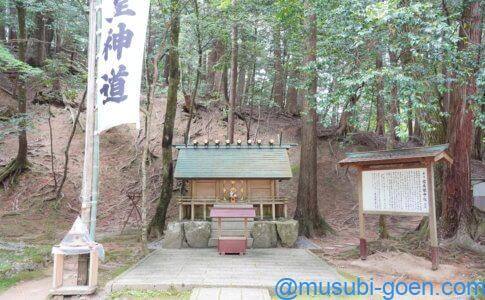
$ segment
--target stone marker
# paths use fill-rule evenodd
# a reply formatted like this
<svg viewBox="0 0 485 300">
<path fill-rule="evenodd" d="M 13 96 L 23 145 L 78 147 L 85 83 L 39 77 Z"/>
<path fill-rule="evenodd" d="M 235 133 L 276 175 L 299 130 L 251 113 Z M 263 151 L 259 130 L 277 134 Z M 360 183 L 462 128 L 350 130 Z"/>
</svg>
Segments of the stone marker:
<svg viewBox="0 0 485 300">
<path fill-rule="evenodd" d="M 166 249 L 177 249 L 182 248 L 184 240 L 184 235 L 182 223 L 178 222 L 172 222 L 167 225 L 167 227 L 165 231 L 164 238 L 162 243 L 162 247 Z"/>
<path fill-rule="evenodd" d="M 208 248 L 209 239 L 211 235 L 211 223 L 207 221 L 189 221 L 184 223 L 184 227 L 183 225 L 186 240 L 190 248 Z"/>
<path fill-rule="evenodd" d="M 282 246 L 287 247 L 293 247 L 298 237 L 298 233 L 299 225 L 298 221 L 294 220 L 287 220 L 283 221 L 279 221 L 275 222 L 276 224 L 277 232 L 282 244 Z"/>
<path fill-rule="evenodd" d="M 273 222 L 263 221 L 255 221 L 253 227 L 252 231 L 253 241 L 253 248 L 271 248 L 277 246 L 277 237 L 276 226 Z"/>
</svg>

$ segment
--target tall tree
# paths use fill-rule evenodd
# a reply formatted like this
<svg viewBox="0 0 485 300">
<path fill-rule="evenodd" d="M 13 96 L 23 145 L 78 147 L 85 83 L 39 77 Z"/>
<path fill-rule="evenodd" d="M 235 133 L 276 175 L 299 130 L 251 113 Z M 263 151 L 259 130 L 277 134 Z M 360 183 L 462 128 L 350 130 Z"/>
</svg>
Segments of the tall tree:
<svg viewBox="0 0 485 300">
<path fill-rule="evenodd" d="M 474 138 L 473 154 L 473 158 L 479 160 L 484 160 L 485 158 L 484 147 L 485 145 L 484 140 L 485 136 L 484 135 L 483 128 L 484 124 L 479 124 L 479 125 L 475 127 Z M 480 113 L 485 116 L 485 104 L 482 104 L 480 109 Z"/>
<path fill-rule="evenodd" d="M 242 103 L 245 96 L 246 82 L 246 68 L 243 66 L 241 66 L 238 71 L 238 76 L 237 91 L 236 96 L 237 94 L 236 101 L 236 105 L 240 105 L 244 104 Z"/>
<path fill-rule="evenodd" d="M 28 167 L 27 152 L 28 145 L 27 140 L 27 133 L 26 129 L 27 125 L 26 115 L 27 109 L 27 93 L 24 79 L 20 70 L 16 72 L 14 96 L 16 96 L 18 103 L 18 113 L 21 120 L 19 123 L 18 149 L 16 158 L 10 162 L 7 166 L 0 170 L 0 182 L 12 175 L 14 176 Z M 25 4 L 21 1 L 16 1 L 15 4 L 17 12 L 18 28 L 19 39 L 18 42 L 18 60 L 21 62 L 26 62 L 27 37 L 26 26 L 26 11 Z"/>
<path fill-rule="evenodd" d="M 387 149 L 394 149 L 399 141 L 398 135 L 399 119 L 398 121 L 399 107 L 399 92 L 397 82 L 392 82 L 390 95 L 391 99 L 390 100 L 390 104 L 388 112 L 389 112 L 387 120 L 388 120 L 389 130 L 387 141 Z M 398 63 L 398 59 L 396 53 L 390 50 L 389 54 L 390 60 L 391 65 L 397 67 Z"/>
<path fill-rule="evenodd" d="M 36 12 L 35 19 L 35 38 L 34 45 L 35 53 L 32 61 L 35 66 L 42 66 L 46 58 L 46 18 L 43 13 L 39 11 L 40 12 Z M 41 4 L 43 3 L 38 3 Z"/>
<path fill-rule="evenodd" d="M 286 108 L 289 113 L 295 116 L 299 115 L 298 98 L 298 89 L 296 85 L 298 84 L 299 78 L 300 75 L 298 70 L 295 69 L 297 68 L 292 68 L 289 72 L 289 80 L 286 97 L 287 99 L 287 103 Z"/>
<path fill-rule="evenodd" d="M 232 24 L 231 33 L 231 86 L 229 102 L 228 119 L 228 132 L 227 134 L 230 141 L 232 144 L 234 141 L 235 113 L 235 107 L 237 95 L 238 66 L 238 35 L 237 12 L 237 0 L 232 0 L 232 7 L 234 14 L 234 19 Z"/>
<path fill-rule="evenodd" d="M 7 41 L 6 40 L 6 34 L 4 20 L 0 19 L 0 40 L 3 42 Z"/>
<path fill-rule="evenodd" d="M 212 48 L 208 55 L 207 64 L 207 77 L 206 81 L 207 85 L 207 94 L 211 94 L 215 91 L 219 89 L 220 83 L 221 85 L 222 72 L 216 70 L 216 66 L 221 58 L 223 54 L 224 50 L 224 45 L 220 39 L 215 39 L 212 43 Z"/>
<path fill-rule="evenodd" d="M 278 24 L 273 29 L 273 43 L 274 51 L 273 49 L 274 57 L 274 85 L 273 96 L 274 100 L 281 108 L 285 108 L 285 89 L 284 74 L 282 62 L 281 37 L 281 30 Z"/>
<path fill-rule="evenodd" d="M 27 99 L 27 93 L 26 89 L 25 84 L 18 75 L 17 80 L 18 80 L 17 84 L 18 110 L 20 114 L 24 114 L 24 120 L 21 124 L 21 130 L 19 136 L 18 152 L 16 159 L 18 169 L 23 169 L 28 166 L 27 155 L 27 141 L 26 124 L 25 115 L 27 111 L 26 105 Z M 26 62 L 27 35 L 26 30 L 26 9 L 24 3 L 21 1 L 17 1 L 16 5 L 18 17 L 19 43 L 18 41 L 19 53 L 18 51 L 19 61 Z"/>
<path fill-rule="evenodd" d="M 318 207 L 317 178 L 317 140 L 316 125 L 317 121 L 316 106 L 316 101 L 317 85 L 318 81 L 316 67 L 317 35 L 317 30 L 316 15 L 310 2 L 305 0 L 305 10 L 309 12 L 309 16 L 305 17 L 305 32 L 308 34 L 306 43 L 307 53 L 305 63 L 309 70 L 306 77 L 308 87 L 303 102 L 302 109 L 303 113 L 302 120 L 302 129 L 300 165 L 300 169 L 297 199 L 297 205 L 294 218 L 299 221 L 299 234 L 307 236 L 311 236 L 324 233 L 330 230 L 330 228 L 321 215 Z"/>
<path fill-rule="evenodd" d="M 454 163 L 445 169 L 444 176 L 443 191 L 442 232 L 445 238 L 455 237 L 464 238 L 469 237 L 470 231 L 470 226 L 473 222 L 470 168 L 470 161 L 472 154 L 473 126 L 474 114 L 472 106 L 475 102 L 474 98 L 477 94 L 476 74 L 480 63 L 480 54 L 479 50 L 481 44 L 482 26 L 482 19 L 480 1 L 474 1 L 465 6 L 461 16 L 459 34 L 458 51 L 462 53 L 472 52 L 474 64 L 465 80 L 455 80 L 452 85 L 450 109 L 451 113 L 448 129 L 448 136 L 451 154 L 453 155 Z"/>
<path fill-rule="evenodd" d="M 203 59 L 203 53 L 201 37 L 198 0 L 193 0 L 193 3 L 196 20 L 195 28 L 197 44 L 197 54 L 198 58 L 196 74 L 195 82 L 193 90 L 190 96 L 189 112 L 189 116 L 184 134 L 184 143 L 187 144 L 189 140 L 191 124 L 193 119 L 196 107 L 196 98 L 198 94 L 198 91 L 201 78 Z"/>
<path fill-rule="evenodd" d="M 178 48 L 180 28 L 180 5 L 179 0 L 170 0 L 170 7 L 171 20 L 170 33 L 170 46 L 168 59 L 169 67 L 169 82 L 166 107 L 165 120 L 162 135 L 162 182 L 161 191 L 155 215 L 150 225 L 150 230 L 155 230 L 159 233 L 163 232 L 168 207 L 172 197 L 173 185 L 173 176 L 174 168 L 172 156 L 172 144 L 177 104 L 177 97 L 180 78 L 179 65 L 179 52 Z"/>
<path fill-rule="evenodd" d="M 337 128 L 335 132 L 336 137 L 337 136 L 345 136 L 350 130 L 351 123 L 350 120 L 353 116 L 356 105 L 359 99 L 358 90 L 357 92 L 351 95 L 349 100 L 345 106 L 340 118 L 338 127 Z"/>
<path fill-rule="evenodd" d="M 376 96 L 376 132 L 380 135 L 384 135 L 385 127 L 385 103 L 383 98 L 384 90 L 384 84 L 383 80 L 382 75 L 379 74 L 376 83 L 376 88 L 375 92 Z M 382 72 L 383 65 L 382 56 L 381 52 L 377 51 L 376 56 L 376 68 L 378 72 Z"/>
</svg>

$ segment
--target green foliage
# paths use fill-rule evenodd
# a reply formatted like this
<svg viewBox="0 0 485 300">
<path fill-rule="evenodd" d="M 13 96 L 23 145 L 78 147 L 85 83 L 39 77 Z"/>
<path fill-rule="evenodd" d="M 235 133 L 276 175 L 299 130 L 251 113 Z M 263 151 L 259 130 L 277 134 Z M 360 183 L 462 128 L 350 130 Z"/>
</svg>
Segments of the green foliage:
<svg viewBox="0 0 485 300">
<path fill-rule="evenodd" d="M 477 55 L 475 48 L 466 53 L 457 51 L 457 31 L 462 7 L 449 6 L 451 13 L 447 16 L 440 1 L 400 1 L 396 0 L 378 1 L 344 0 L 346 1 L 318 1 L 317 12 L 320 27 L 318 48 L 320 83 L 320 111 L 327 110 L 329 106 L 336 109 L 322 121 L 328 125 L 332 123 L 332 117 L 347 108 L 359 113 L 353 115 L 351 122 L 359 130 L 375 129 L 375 106 L 377 94 L 382 95 L 387 113 L 392 99 L 398 100 L 399 114 L 395 117 L 401 125 L 398 129 L 398 134 L 403 138 L 407 137 L 406 119 L 419 120 L 422 129 L 432 131 L 438 126 L 444 116 L 442 112 L 442 101 L 446 88 L 446 74 L 456 74 L 456 81 L 465 81 L 479 67 L 470 60 Z M 357 95 L 359 99 L 355 107 L 348 107 L 349 98 L 353 95 Z M 384 65 L 379 69 L 375 63 L 379 55 Z M 378 90 L 377 82 L 381 78 L 383 82 L 382 90 Z M 397 95 L 392 95 L 393 88 L 397 91 Z"/>
<path fill-rule="evenodd" d="M 10 72 L 22 74 L 20 75 L 24 77 L 34 76 L 38 76 L 42 74 L 42 72 L 40 69 L 32 67 L 29 65 L 15 58 L 6 47 L 2 44 L 0 44 L 0 73 L 5 72 Z"/>
<path fill-rule="evenodd" d="M 25 114 L 16 114 L 12 117 L 8 117 L 0 119 L 0 139 L 2 139 L 6 136 L 10 134 L 16 134 L 24 128 L 28 130 L 32 129 L 33 125 L 31 121 L 33 116 L 32 113 L 27 113 Z"/>
<path fill-rule="evenodd" d="M 208 106 L 224 97 L 217 86 L 210 96 L 206 79 L 208 75 L 207 60 L 213 50 L 216 41 L 222 44 L 222 55 L 213 70 L 220 73 L 230 67 L 231 25 L 237 21 L 239 35 L 239 72 L 245 72 L 245 91 L 241 106 L 275 107 L 272 97 L 275 77 L 274 32 L 278 30 L 281 36 L 282 61 L 287 89 L 294 87 L 300 91 L 307 88 L 305 76 L 309 70 L 318 70 L 318 91 L 314 102 L 325 126 L 336 126 L 343 111 L 353 112 L 349 123 L 354 130 L 374 130 L 377 124 L 376 103 L 378 98 L 383 100 L 387 131 L 389 119 L 394 118 L 399 122 L 398 133 L 401 138 L 407 139 L 407 124 L 410 119 L 428 134 L 439 130 L 448 116 L 444 109 L 443 99 L 449 91 L 449 83 L 466 81 L 476 73 L 478 92 L 472 107 L 476 114 L 475 125 L 485 127 L 484 102 L 485 70 L 483 56 L 479 66 L 475 58 L 480 45 L 473 45 L 466 51 L 457 51 L 460 18 L 465 6 L 463 1 L 369 0 L 343 0 L 309 1 L 311 8 L 304 6 L 305 1 L 295 0 L 260 1 L 256 0 L 238 0 L 235 6 L 228 0 L 193 0 L 180 2 L 181 29 L 179 47 L 182 91 L 190 95 L 194 87 L 197 71 L 201 72 L 197 103 Z M 76 52 L 78 61 L 85 61 L 88 26 L 86 1 L 48 0 L 22 0 L 28 9 L 27 28 L 29 38 L 35 38 L 37 16 L 47 19 L 46 29 L 54 35 L 50 41 L 52 49 L 58 36 L 66 50 L 51 56 L 44 66 L 44 84 L 50 87 L 55 79 L 62 78 L 63 87 L 69 87 L 65 94 L 75 94 L 86 81 L 85 65 L 79 64 L 73 73 L 69 55 Z M 149 66 L 161 46 L 164 55 L 158 65 L 160 80 L 166 65 L 170 22 L 170 0 L 151 0 L 149 35 L 146 57 Z M 302 25 L 313 11 L 317 15 L 318 31 L 317 64 L 304 64 L 307 33 Z M 16 60 L 5 46 L 0 45 L 0 73 L 12 70 L 28 75 L 38 75 L 40 71 Z M 0 16 L 0 24 L 13 30 L 18 26 L 13 1 L 0 0 L 0 5 L 6 13 Z M 204 59 L 202 69 L 198 70 L 198 36 L 201 42 Z M 390 104 L 397 101 L 398 115 L 390 116 Z M 160 84 L 156 89 L 157 94 L 167 93 Z M 349 103 L 352 96 L 358 99 L 354 106 Z M 382 66 L 377 66 L 376 61 L 382 59 Z M 198 7 L 198 15 L 195 10 L 195 2 Z"/>
<path fill-rule="evenodd" d="M 31 280 L 42 276 L 43 273 L 38 266 L 42 266 L 49 260 L 50 256 L 51 247 L 46 245 L 41 246 L 37 246 L 27 247 L 22 250 L 12 251 L 0 250 L 0 292 L 5 289 L 6 289 L 20 281 L 25 280 Z M 35 270 L 21 270 L 23 269 L 18 267 L 23 265 L 36 265 Z"/>
<path fill-rule="evenodd" d="M 0 278 L 0 293 L 4 291 L 18 283 L 23 281 L 34 280 L 43 277 L 44 275 L 43 271 L 39 270 L 35 270 L 33 271 L 23 271 L 18 273 L 11 277 L 7 278 Z"/>
<path fill-rule="evenodd" d="M 110 299 L 190 299 L 190 291 L 178 291 L 173 288 L 166 291 L 155 291 L 149 290 L 145 291 L 141 290 L 124 290 L 116 292 L 110 294 Z"/>
</svg>

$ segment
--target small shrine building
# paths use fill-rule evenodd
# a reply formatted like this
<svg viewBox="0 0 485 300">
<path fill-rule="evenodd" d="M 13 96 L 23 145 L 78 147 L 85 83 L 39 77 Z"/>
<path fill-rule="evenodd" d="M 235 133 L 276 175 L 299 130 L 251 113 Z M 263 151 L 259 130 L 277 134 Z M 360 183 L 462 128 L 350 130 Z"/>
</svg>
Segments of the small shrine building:
<svg viewBox="0 0 485 300">
<path fill-rule="evenodd" d="M 281 218 L 287 218 L 287 198 L 279 193 L 279 182 L 293 178 L 289 159 L 288 151 L 292 145 L 278 145 L 271 141 L 266 145 L 259 140 L 255 143 L 249 140 L 245 144 L 238 140 L 236 144 L 232 144 L 227 141 L 222 144 L 218 141 L 211 143 L 207 141 L 200 144 L 196 141 L 189 145 L 179 145 L 175 146 L 178 151 L 178 157 L 173 178 L 186 181 L 185 188 L 177 200 L 179 207 L 179 220 L 206 220 L 210 215 L 210 208 L 216 204 L 231 203 L 236 205 L 240 204 L 251 205 L 256 209 L 256 218 L 260 220 L 275 220 Z"/>
</svg>

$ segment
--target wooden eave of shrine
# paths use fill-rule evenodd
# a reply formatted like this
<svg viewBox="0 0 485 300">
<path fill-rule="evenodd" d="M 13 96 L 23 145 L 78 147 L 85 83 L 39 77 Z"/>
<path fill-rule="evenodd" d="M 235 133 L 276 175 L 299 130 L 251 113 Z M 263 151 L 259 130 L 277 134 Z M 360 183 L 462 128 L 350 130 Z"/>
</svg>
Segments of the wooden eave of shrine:
<svg viewBox="0 0 485 300">
<path fill-rule="evenodd" d="M 372 166 L 376 165 L 421 164 L 428 162 L 436 162 L 445 161 L 451 164 L 454 162 L 448 151 L 448 144 L 440 145 L 425 147 L 408 148 L 389 150 L 364 152 L 346 153 L 347 157 L 339 162 L 339 165 L 343 167 L 347 166 L 360 167 Z"/>
</svg>

